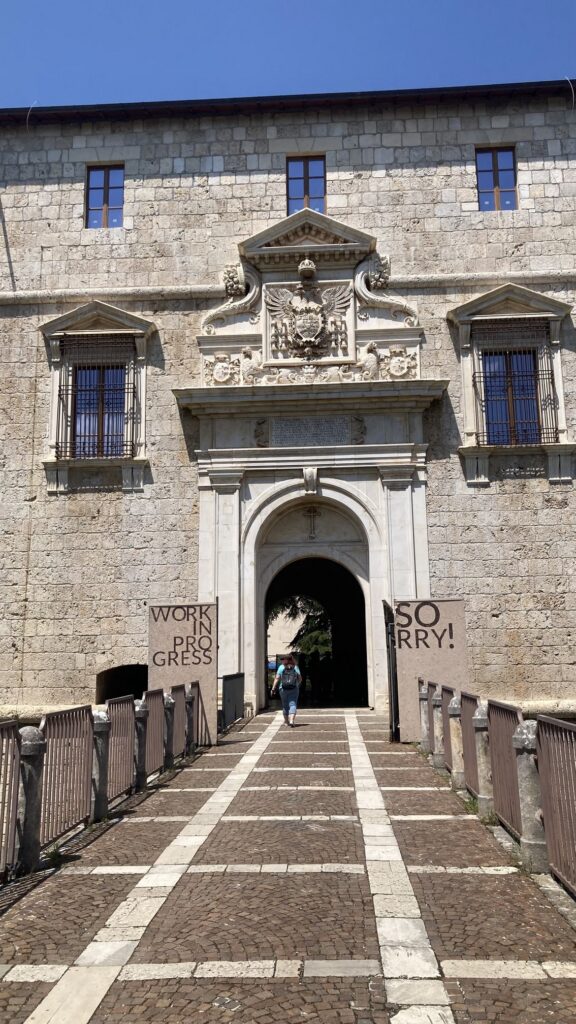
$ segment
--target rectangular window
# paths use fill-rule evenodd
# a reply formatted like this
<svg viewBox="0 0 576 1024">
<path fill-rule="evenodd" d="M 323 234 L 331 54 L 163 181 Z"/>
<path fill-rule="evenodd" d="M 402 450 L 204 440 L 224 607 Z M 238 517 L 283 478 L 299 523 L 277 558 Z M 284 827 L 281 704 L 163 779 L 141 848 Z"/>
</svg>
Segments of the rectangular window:
<svg viewBox="0 0 576 1024">
<path fill-rule="evenodd" d="M 122 227 L 123 223 L 124 188 L 124 166 L 89 167 L 87 174 L 86 207 L 86 216 L 85 223 L 87 228 L 107 228 Z"/>
<path fill-rule="evenodd" d="M 513 148 L 499 148 L 476 150 L 476 164 L 479 211 L 512 210 L 517 209 L 515 153 Z"/>
<path fill-rule="evenodd" d="M 325 157 L 309 157 L 287 158 L 287 211 L 289 215 L 309 207 L 316 212 L 325 213 L 326 182 L 325 163 Z"/>
<path fill-rule="evenodd" d="M 545 324 L 535 324 L 532 328 L 527 324 L 523 327 L 479 327 L 472 332 L 477 349 L 475 358 L 476 368 L 473 379 L 478 413 L 477 444 L 482 445 L 517 446 L 558 442 L 557 404 L 550 347 Z M 515 335 L 508 340 L 521 342 L 516 348 L 505 344 L 506 333 Z"/>
<path fill-rule="evenodd" d="M 135 350 L 132 339 L 122 338 L 113 341 L 103 338 L 99 342 L 66 340 L 63 345 L 63 365 L 59 390 L 56 457 L 61 458 L 83 459 L 135 457 L 135 425 L 137 413 L 135 399 Z"/>
</svg>

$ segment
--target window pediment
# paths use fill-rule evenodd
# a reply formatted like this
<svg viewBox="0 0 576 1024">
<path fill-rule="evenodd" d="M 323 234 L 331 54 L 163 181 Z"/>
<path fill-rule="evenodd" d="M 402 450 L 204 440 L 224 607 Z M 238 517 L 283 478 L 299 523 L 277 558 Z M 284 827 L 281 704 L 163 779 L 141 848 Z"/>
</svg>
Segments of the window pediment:
<svg viewBox="0 0 576 1024">
<path fill-rule="evenodd" d="M 47 340 L 72 334 L 76 336 L 84 334 L 113 335 L 117 333 L 130 334 L 136 337 L 148 337 L 155 329 L 154 323 L 114 306 L 100 301 L 95 300 L 41 325 L 40 330 Z"/>
<path fill-rule="evenodd" d="M 376 239 L 372 236 L 307 208 L 285 218 L 280 222 L 242 242 L 239 247 L 241 256 L 257 267 L 271 267 L 283 263 L 292 265 L 296 259 L 312 256 L 320 266 L 323 261 L 356 263 L 376 250 Z"/>
<path fill-rule="evenodd" d="M 572 305 L 517 284 L 505 284 L 449 311 L 447 315 L 448 320 L 457 325 L 461 330 L 461 342 L 465 342 L 464 334 L 469 332 L 470 325 L 475 321 L 491 319 L 518 317 L 543 317 L 558 323 L 572 311 Z"/>
</svg>

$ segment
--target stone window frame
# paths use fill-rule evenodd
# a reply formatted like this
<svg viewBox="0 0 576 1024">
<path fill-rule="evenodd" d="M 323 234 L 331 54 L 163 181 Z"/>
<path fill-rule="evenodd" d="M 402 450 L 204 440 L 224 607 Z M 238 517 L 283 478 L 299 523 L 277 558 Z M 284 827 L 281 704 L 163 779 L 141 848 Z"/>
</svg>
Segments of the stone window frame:
<svg viewBox="0 0 576 1024">
<path fill-rule="evenodd" d="M 70 469 L 80 468 L 84 471 L 101 471 L 106 467 L 120 467 L 122 474 L 122 490 L 127 491 L 143 491 L 144 471 L 149 462 L 146 453 L 146 373 L 148 340 L 156 328 L 151 322 L 99 301 L 93 301 L 41 326 L 41 331 L 47 344 L 51 376 L 51 399 L 48 435 L 48 453 L 43 462 L 46 471 L 48 493 L 66 493 L 70 488 Z M 89 354 L 93 351 L 95 367 L 101 360 L 99 350 L 104 342 L 108 352 L 117 343 L 119 347 L 118 363 L 126 363 L 126 378 L 130 383 L 132 436 L 130 453 L 124 455 L 76 457 L 68 453 L 73 429 L 71 417 L 63 427 L 59 419 L 60 389 L 69 387 L 75 364 L 66 354 L 66 340 L 74 342 L 86 342 Z"/>
<path fill-rule="evenodd" d="M 448 312 L 447 318 L 457 329 L 457 338 L 461 361 L 462 389 L 463 443 L 458 449 L 464 464 L 466 481 L 469 486 L 490 486 L 490 457 L 497 454 L 513 463 L 522 454 L 544 454 L 546 461 L 546 476 L 551 483 L 567 483 L 573 479 L 572 463 L 576 445 L 569 440 L 566 421 L 561 356 L 561 322 L 572 312 L 571 304 L 559 301 L 520 285 L 507 284 L 482 295 Z M 555 401 L 557 440 L 553 442 L 541 441 L 535 444 L 478 444 L 479 425 L 481 426 L 478 394 L 475 384 L 484 345 L 475 338 L 474 327 L 498 327 L 501 338 L 498 345 L 503 351 L 535 346 L 535 341 L 518 344 L 518 327 L 526 322 L 546 324 L 548 338 L 548 351 L 552 377 L 552 391 Z M 514 328 L 514 340 L 507 344 L 506 329 Z"/>
</svg>

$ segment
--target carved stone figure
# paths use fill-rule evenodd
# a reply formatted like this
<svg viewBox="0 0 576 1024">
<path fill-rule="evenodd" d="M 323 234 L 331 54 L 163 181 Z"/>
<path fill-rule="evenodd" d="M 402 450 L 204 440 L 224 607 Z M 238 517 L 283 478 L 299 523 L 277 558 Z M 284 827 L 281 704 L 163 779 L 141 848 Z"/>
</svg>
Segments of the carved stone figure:
<svg viewBox="0 0 576 1024">
<path fill-rule="evenodd" d="M 355 292 L 363 307 L 379 309 L 384 308 L 390 310 L 392 318 L 396 320 L 402 320 L 408 326 L 417 326 L 418 318 L 416 309 L 397 296 L 382 294 L 388 287 L 391 265 L 389 257 L 372 254 L 359 264 L 355 271 L 354 282 Z M 358 314 L 360 319 L 367 319 L 368 315 L 365 311 L 360 310 Z"/>
<path fill-rule="evenodd" d="M 386 377 L 394 379 L 411 378 L 415 378 L 418 364 L 416 352 L 409 352 L 404 346 L 391 346 L 387 355 L 382 357 L 382 370 Z"/>
<path fill-rule="evenodd" d="M 266 369 L 262 367 L 262 358 L 260 353 L 254 351 L 249 347 L 244 347 L 242 351 L 241 373 L 243 381 L 247 384 L 256 384 L 265 381 L 270 375 Z"/>
<path fill-rule="evenodd" d="M 364 356 L 360 361 L 362 379 L 367 380 L 377 380 L 379 377 L 380 363 L 380 357 L 377 344 L 371 341 L 366 347 Z"/>
<path fill-rule="evenodd" d="M 270 431 L 268 419 L 262 418 L 256 421 L 254 432 L 254 439 L 257 447 L 269 447 L 269 439 Z"/>
<path fill-rule="evenodd" d="M 347 334 L 345 316 L 352 297 L 351 285 L 347 283 L 324 288 L 314 281 L 316 267 L 311 259 L 303 259 L 298 268 L 301 279 L 300 285 L 288 287 L 268 287 L 265 299 L 271 318 L 271 338 L 272 348 L 289 356 L 311 360 L 326 355 L 330 350 L 337 351 L 347 348 Z"/>
<path fill-rule="evenodd" d="M 242 262 L 236 266 L 228 265 L 224 271 L 224 285 L 228 298 L 226 302 L 212 311 L 204 318 L 202 326 L 206 334 L 214 336 L 217 326 L 223 326 L 228 318 L 250 312 L 256 304 L 260 296 L 261 288 L 260 276 L 253 268 Z"/>
<path fill-rule="evenodd" d="M 362 416 L 351 416 L 351 444 L 358 445 L 364 444 L 367 429 L 364 417 Z"/>
<path fill-rule="evenodd" d="M 214 386 L 234 384 L 240 384 L 240 368 L 238 358 L 231 358 L 228 353 L 223 352 L 219 352 L 212 356 L 207 357 L 204 361 L 204 375 L 205 381 L 208 386 Z"/>
</svg>

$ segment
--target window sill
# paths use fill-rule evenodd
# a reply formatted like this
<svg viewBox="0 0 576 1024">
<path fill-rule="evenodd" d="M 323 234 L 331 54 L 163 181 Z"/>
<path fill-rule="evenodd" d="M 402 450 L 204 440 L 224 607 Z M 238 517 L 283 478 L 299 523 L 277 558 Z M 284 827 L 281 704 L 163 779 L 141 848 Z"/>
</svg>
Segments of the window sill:
<svg viewBox="0 0 576 1024">
<path fill-rule="evenodd" d="M 546 455 L 546 478 L 552 483 L 571 483 L 573 478 L 572 458 L 576 450 L 576 444 L 564 442 L 557 443 L 542 443 L 534 445 L 511 446 L 493 445 L 468 445 L 460 447 L 458 451 L 464 462 L 466 481 L 469 486 L 484 487 L 489 486 L 491 482 L 489 472 L 490 456 L 495 455 L 507 457 L 512 461 L 522 455 Z"/>
<path fill-rule="evenodd" d="M 129 457 L 110 457 L 108 458 L 95 458 L 81 459 L 77 458 L 59 459 L 47 459 L 43 460 L 47 481 L 47 493 L 52 494 L 68 493 L 69 489 L 69 470 L 77 468 L 84 470 L 100 470 L 104 468 L 122 468 L 122 492 L 142 492 L 144 488 L 144 470 L 149 464 L 149 460 L 144 457 L 135 458 Z"/>
</svg>

